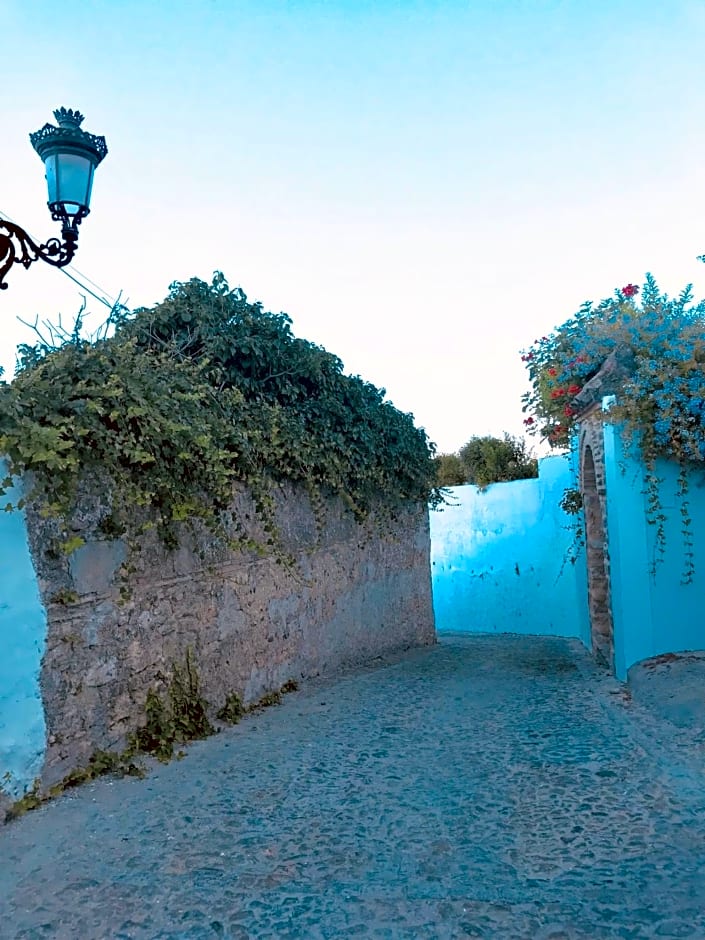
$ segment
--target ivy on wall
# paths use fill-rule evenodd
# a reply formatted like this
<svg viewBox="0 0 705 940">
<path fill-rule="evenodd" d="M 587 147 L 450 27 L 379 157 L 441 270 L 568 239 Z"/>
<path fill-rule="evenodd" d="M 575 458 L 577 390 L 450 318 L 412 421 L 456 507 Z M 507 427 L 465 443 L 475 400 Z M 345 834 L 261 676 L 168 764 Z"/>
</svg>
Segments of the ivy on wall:
<svg viewBox="0 0 705 940">
<path fill-rule="evenodd" d="M 10 383 L 0 381 L 0 451 L 9 461 L 8 485 L 13 477 L 30 473 L 45 513 L 65 522 L 69 517 L 82 479 L 102 480 L 113 511 L 105 524 L 107 535 L 128 531 L 135 517 L 134 507 L 144 507 L 145 525 L 157 527 L 168 545 L 175 542 L 175 523 L 198 518 L 221 535 L 238 531 L 237 519 L 224 526 L 223 515 L 232 503 L 233 484 L 238 480 L 250 487 L 271 545 L 276 539 L 271 519 L 271 485 L 276 480 L 305 484 L 316 507 L 327 494 L 340 495 L 359 519 L 380 505 L 391 511 L 403 502 L 440 502 L 434 479 L 433 448 L 422 429 L 385 399 L 385 391 L 343 371 L 342 361 L 319 346 L 293 335 L 289 316 L 266 312 L 217 272 L 210 285 L 198 279 L 173 284 L 164 302 L 129 315 L 123 310 L 114 311 L 112 335 L 93 341 L 80 337 L 78 328 L 57 344 L 42 341 L 19 349 L 17 377 Z M 64 550 L 69 551 L 81 543 L 65 531 Z"/>
</svg>

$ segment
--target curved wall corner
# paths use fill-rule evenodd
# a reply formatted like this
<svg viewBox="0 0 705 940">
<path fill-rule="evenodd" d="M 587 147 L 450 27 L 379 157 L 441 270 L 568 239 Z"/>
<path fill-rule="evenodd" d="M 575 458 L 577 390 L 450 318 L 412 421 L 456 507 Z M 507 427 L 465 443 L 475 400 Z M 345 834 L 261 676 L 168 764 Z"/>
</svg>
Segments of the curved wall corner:
<svg viewBox="0 0 705 940">
<path fill-rule="evenodd" d="M 29 789 L 40 774 L 46 749 L 44 710 L 39 680 L 41 661 L 45 645 L 47 625 L 46 612 L 41 601 L 38 583 L 28 543 L 25 515 L 21 511 L 2 512 L 7 503 L 15 504 L 22 496 L 16 487 L 8 490 L 0 500 L 0 791 L 11 798 L 17 798 Z M 0 459 L 0 480 L 6 476 L 6 465 Z"/>
</svg>

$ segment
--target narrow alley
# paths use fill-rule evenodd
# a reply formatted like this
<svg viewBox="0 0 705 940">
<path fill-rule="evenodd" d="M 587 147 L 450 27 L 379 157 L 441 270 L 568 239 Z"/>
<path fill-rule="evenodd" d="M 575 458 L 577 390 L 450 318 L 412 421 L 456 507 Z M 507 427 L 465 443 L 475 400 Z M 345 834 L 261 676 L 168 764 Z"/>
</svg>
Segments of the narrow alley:
<svg viewBox="0 0 705 940">
<path fill-rule="evenodd" d="M 334 678 L 311 681 L 282 702 L 191 748 L 183 760 L 153 767 L 146 779 L 103 780 L 76 790 L 0 830 L 0 935 L 4 938 L 171 938 L 254 938 L 533 938 L 628 938 L 705 936 L 705 802 L 702 743 L 631 699 L 627 689 L 598 668 L 578 642 L 555 638 L 450 635 L 433 648 L 410 652 Z"/>
</svg>

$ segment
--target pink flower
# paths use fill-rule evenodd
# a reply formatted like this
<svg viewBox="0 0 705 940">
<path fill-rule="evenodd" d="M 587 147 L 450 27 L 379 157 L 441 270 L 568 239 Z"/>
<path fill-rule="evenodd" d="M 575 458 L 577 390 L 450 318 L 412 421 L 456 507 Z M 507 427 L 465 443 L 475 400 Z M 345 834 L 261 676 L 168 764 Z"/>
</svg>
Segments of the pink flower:
<svg viewBox="0 0 705 940">
<path fill-rule="evenodd" d="M 639 287 L 635 285 L 630 283 L 620 290 L 625 297 L 630 298 L 636 295 L 639 291 Z"/>
</svg>

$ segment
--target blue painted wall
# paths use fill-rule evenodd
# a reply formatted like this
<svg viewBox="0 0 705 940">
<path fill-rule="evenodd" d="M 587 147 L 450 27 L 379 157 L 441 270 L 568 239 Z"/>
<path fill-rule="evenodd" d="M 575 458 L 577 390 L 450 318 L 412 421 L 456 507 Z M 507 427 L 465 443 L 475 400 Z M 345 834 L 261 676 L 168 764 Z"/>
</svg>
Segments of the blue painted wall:
<svg viewBox="0 0 705 940">
<path fill-rule="evenodd" d="M 589 625 L 585 560 L 582 552 L 575 566 L 566 561 L 574 542 L 570 519 L 558 505 L 565 489 L 575 485 L 570 458 L 558 456 L 540 460 L 538 479 L 495 484 L 482 493 L 472 484 L 450 489 L 459 504 L 431 514 L 431 552 L 434 610 L 438 632 L 504 632 L 577 637 L 589 643 Z"/>
<path fill-rule="evenodd" d="M 20 796 L 40 773 L 45 751 L 45 721 L 39 683 L 39 672 L 46 636 L 46 614 L 41 602 L 37 581 L 28 546 L 24 514 L 20 512 L 3 512 L 2 508 L 7 502 L 16 503 L 21 495 L 15 490 L 8 493 L 7 498 L 0 498 L 0 789 L 12 796 Z M 0 460 L 0 479 L 5 475 L 5 464 Z"/>
<path fill-rule="evenodd" d="M 684 559 L 680 504 L 676 496 L 679 467 L 674 462 L 658 461 L 656 471 L 663 482 L 660 488 L 660 499 L 666 518 L 666 552 L 664 560 L 654 568 L 655 552 L 655 527 L 647 522 L 644 470 L 641 461 L 625 451 L 617 428 L 608 424 L 604 429 L 608 532 L 616 673 L 623 680 L 631 664 L 663 653 L 705 648 L 705 476 L 704 470 L 693 470 L 689 475 L 689 498 L 693 530 L 695 574 L 693 584 L 683 585 Z"/>
</svg>

